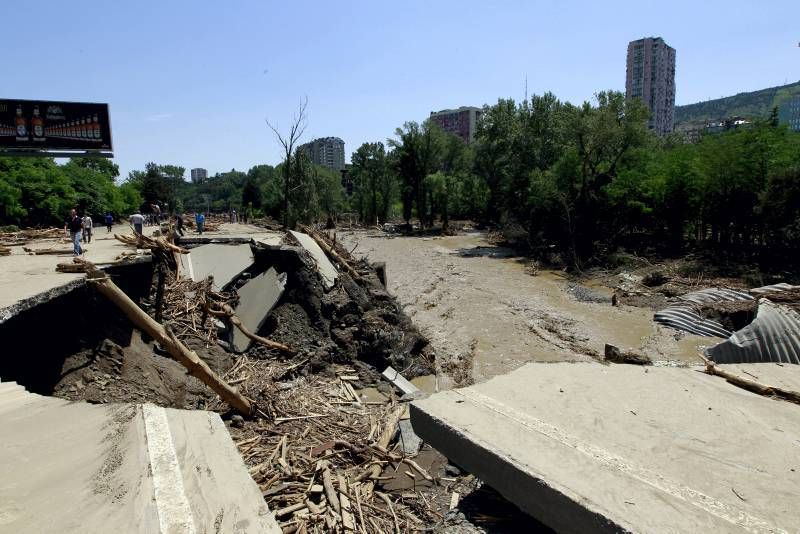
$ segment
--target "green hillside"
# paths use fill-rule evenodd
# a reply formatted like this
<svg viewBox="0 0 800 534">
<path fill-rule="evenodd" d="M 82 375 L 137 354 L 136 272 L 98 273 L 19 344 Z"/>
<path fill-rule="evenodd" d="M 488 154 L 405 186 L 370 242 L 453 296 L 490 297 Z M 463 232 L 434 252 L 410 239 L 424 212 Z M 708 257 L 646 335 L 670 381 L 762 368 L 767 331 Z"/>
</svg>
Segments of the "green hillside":
<svg viewBox="0 0 800 534">
<path fill-rule="evenodd" d="M 681 106 L 675 106 L 675 124 L 736 116 L 742 116 L 748 118 L 764 118 L 768 117 L 773 107 L 778 106 L 793 96 L 800 94 L 800 81 L 791 84 L 749 92 L 740 93 L 734 96 L 717 99 Z"/>
</svg>

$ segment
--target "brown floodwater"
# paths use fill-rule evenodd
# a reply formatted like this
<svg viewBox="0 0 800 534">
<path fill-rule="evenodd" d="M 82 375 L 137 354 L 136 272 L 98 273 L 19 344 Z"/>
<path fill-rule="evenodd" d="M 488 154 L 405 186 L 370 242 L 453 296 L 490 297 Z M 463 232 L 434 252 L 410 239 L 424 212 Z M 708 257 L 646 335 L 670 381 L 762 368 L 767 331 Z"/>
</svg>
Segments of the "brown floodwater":
<svg viewBox="0 0 800 534">
<path fill-rule="evenodd" d="M 542 271 L 536 277 L 525 273 L 525 260 L 512 256 L 509 250 L 491 246 L 480 233 L 446 237 L 427 238 L 387 237 L 376 234 L 348 233 L 341 238 L 352 246 L 358 243 L 355 254 L 367 255 L 370 261 L 386 261 L 389 288 L 416 324 L 430 339 L 437 353 L 437 361 L 448 368 L 446 373 L 439 373 L 438 381 L 425 378 L 423 390 L 445 389 L 454 385 L 450 377 L 454 365 L 468 368 L 473 380 L 480 381 L 512 370 L 527 362 L 580 361 L 602 354 L 606 343 L 645 354 L 657 361 L 700 363 L 699 352 L 705 346 L 712 345 L 720 340 L 681 334 L 653 323 L 653 312 L 649 309 L 627 306 L 614 307 L 607 302 L 584 302 L 576 299 L 564 274 L 557 271 Z M 610 299 L 612 290 L 598 281 L 590 280 L 581 284 Z"/>
</svg>

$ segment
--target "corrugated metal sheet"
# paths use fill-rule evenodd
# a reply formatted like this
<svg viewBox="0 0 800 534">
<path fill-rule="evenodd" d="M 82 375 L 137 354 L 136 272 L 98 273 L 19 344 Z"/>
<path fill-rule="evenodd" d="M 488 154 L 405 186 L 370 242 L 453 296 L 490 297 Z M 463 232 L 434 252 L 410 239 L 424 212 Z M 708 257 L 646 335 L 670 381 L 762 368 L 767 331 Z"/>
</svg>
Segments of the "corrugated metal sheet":
<svg viewBox="0 0 800 534">
<path fill-rule="evenodd" d="M 783 291 L 789 290 L 796 289 L 800 288 L 800 286 L 791 285 L 787 283 L 781 283 L 777 284 L 751 289 L 749 292 L 754 295 L 762 295 L 767 293 Z"/>
<path fill-rule="evenodd" d="M 706 356 L 718 363 L 741 363 L 776 362 L 800 364 L 800 314 L 784 306 L 777 305 L 765 298 L 760 300 L 756 318 L 747 326 L 731 335 L 729 339 L 706 350 Z"/>
<path fill-rule="evenodd" d="M 702 336 L 727 338 L 731 336 L 732 332 L 723 327 L 720 323 L 707 319 L 700 315 L 699 308 L 704 304 L 712 302 L 753 300 L 753 296 L 743 292 L 725 288 L 708 288 L 681 296 L 677 302 L 658 312 L 654 316 L 654 321 L 669 327 Z"/>
</svg>

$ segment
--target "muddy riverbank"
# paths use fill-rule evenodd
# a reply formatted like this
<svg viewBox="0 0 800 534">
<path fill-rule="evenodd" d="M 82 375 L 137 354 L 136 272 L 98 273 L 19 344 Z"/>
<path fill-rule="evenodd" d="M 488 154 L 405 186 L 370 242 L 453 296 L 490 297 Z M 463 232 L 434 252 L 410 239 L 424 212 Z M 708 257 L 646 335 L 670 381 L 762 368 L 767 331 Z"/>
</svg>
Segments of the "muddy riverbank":
<svg viewBox="0 0 800 534">
<path fill-rule="evenodd" d="M 535 277 L 527 273 L 525 260 L 514 256 L 510 250 L 492 246 L 483 234 L 473 233 L 450 237 L 393 237 L 375 232 L 343 232 L 340 237 L 356 255 L 387 263 L 389 291 L 396 295 L 406 311 L 436 349 L 440 388 L 464 385 L 511 371 L 527 362 L 584 361 L 602 354 L 606 343 L 645 354 L 654 360 L 681 363 L 697 363 L 700 348 L 717 343 L 716 339 L 685 335 L 654 324 L 652 310 L 633 306 L 612 306 L 610 291 L 590 281 L 584 285 L 599 298 L 587 299 L 561 272 L 541 271 Z"/>
</svg>

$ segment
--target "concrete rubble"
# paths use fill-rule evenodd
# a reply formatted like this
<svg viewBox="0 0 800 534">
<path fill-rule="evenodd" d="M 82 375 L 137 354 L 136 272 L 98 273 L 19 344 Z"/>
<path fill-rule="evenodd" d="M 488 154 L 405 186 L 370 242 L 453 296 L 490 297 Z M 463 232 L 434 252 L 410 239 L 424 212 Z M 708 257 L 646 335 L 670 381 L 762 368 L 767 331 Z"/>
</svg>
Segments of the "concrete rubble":
<svg viewBox="0 0 800 534">
<path fill-rule="evenodd" d="M 256 487 L 218 414 L 210 412 L 167 409 L 150 404 L 122 404 L 94 405 L 32 394 L 14 383 L 4 381 L 0 386 L 0 428 L 4 429 L 0 453 L 0 533 L 81 532 L 140 532 L 183 533 L 204 532 L 212 524 L 218 532 L 260 533 L 281 531 Z"/>
<path fill-rule="evenodd" d="M 265 272 L 251 279 L 237 290 L 239 301 L 235 309 L 237 314 L 246 328 L 252 332 L 256 332 L 261 328 L 269 313 L 281 298 L 285 287 L 287 278 L 284 272 L 279 275 L 273 267 Z M 246 350 L 252 342 L 240 329 L 234 329 L 232 343 L 234 350 L 241 352 Z"/>
<path fill-rule="evenodd" d="M 338 276 L 338 271 L 328 258 L 324 251 L 320 247 L 308 234 L 296 231 L 290 231 L 290 233 L 298 242 L 313 258 L 317 264 L 317 268 L 326 289 L 332 288 Z"/>
<path fill-rule="evenodd" d="M 406 395 L 413 395 L 419 392 L 419 389 L 413 384 L 401 375 L 400 373 L 390 366 L 389 366 L 383 371 L 382 376 L 392 383 Z"/>
<path fill-rule="evenodd" d="M 616 365 L 555 363 L 529 364 L 509 374 L 467 388 L 438 393 L 411 405 L 411 419 L 415 432 L 452 461 L 477 476 L 542 523 L 560 532 L 790 532 L 800 524 L 800 448 L 800 409 L 794 404 L 757 395 L 694 369 Z M 736 370 L 773 382 L 792 383 L 794 391 L 800 390 L 800 368 L 762 364 L 736 366 Z"/>
<path fill-rule="evenodd" d="M 232 245 L 220 244 L 211 244 L 201 245 L 191 249 L 189 254 L 179 256 L 179 270 L 194 281 L 200 281 L 205 279 L 209 276 L 213 276 L 216 288 L 223 289 L 245 270 L 253 264 L 253 254 L 249 243 Z"/>
</svg>

